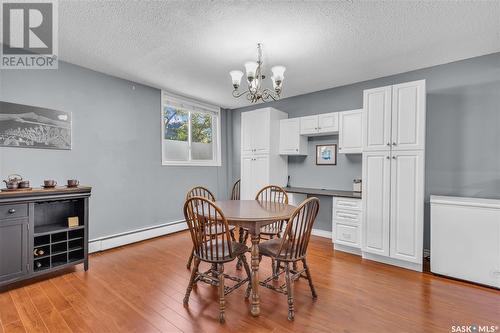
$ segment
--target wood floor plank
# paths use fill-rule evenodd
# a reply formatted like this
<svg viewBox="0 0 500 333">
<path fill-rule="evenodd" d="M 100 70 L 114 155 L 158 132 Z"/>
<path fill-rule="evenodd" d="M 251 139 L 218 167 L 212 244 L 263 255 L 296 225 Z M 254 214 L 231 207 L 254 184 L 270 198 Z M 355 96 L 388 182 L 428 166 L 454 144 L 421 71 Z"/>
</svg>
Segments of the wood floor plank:
<svg viewBox="0 0 500 333">
<path fill-rule="evenodd" d="M 5 333 L 22 333 L 26 332 L 26 331 L 22 322 L 19 320 L 20 321 L 15 321 L 8 324 L 3 327 Z"/>
<path fill-rule="evenodd" d="M 10 293 L 25 329 L 29 332 L 48 332 L 48 331 L 40 315 L 33 304 L 28 293 L 25 288 L 18 288 L 10 291 Z"/>
<path fill-rule="evenodd" d="M 20 318 L 9 292 L 0 292 L 0 320 L 3 326 L 5 326 L 13 322 L 21 321 Z"/>
<path fill-rule="evenodd" d="M 40 315 L 45 325 L 50 332 L 56 332 L 67 333 L 72 332 L 59 312 L 55 307 L 42 289 L 40 283 L 28 286 L 26 289 L 30 297 L 32 302 Z"/>
<path fill-rule="evenodd" d="M 450 332 L 452 325 L 475 323 L 482 325 L 500 325 L 500 291 L 443 278 L 426 273 L 419 273 L 363 259 L 357 256 L 334 251 L 330 240 L 312 236 L 308 259 L 319 298 L 313 302 L 306 279 L 294 282 L 295 322 L 287 321 L 287 297 L 261 287 L 261 316 L 257 318 L 250 316 L 248 300 L 244 299 L 244 288 L 240 288 L 226 297 L 226 323 L 222 325 L 218 322 L 218 297 L 217 288 L 200 283 L 194 288 L 187 308 L 182 303 L 190 272 L 184 267 L 192 245 L 188 233 L 182 232 L 91 255 L 90 270 L 86 272 L 80 267 L 68 272 L 0 294 L 0 324 L 4 332 L 70 331 L 75 332 L 185 332 L 219 333 L 234 332 L 364 332 Z M 261 279 L 271 273 L 270 261 L 265 257 L 261 264 Z M 233 275 L 244 276 L 244 271 L 236 271 L 234 263 L 227 263 L 224 270 Z M 203 270 L 209 265 L 203 264 Z"/>
</svg>

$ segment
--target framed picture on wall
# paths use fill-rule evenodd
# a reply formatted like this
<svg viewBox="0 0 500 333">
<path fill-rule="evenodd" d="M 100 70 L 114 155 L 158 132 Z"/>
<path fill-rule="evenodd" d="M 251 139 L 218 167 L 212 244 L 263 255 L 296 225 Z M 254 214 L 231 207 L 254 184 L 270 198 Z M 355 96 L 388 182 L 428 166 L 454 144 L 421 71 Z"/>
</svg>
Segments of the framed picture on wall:
<svg viewBox="0 0 500 333">
<path fill-rule="evenodd" d="M 70 112 L 61 111 L 33 106 L 11 103 L 0 101 L 0 146 L 6 147 L 25 148 L 38 148 L 47 149 L 70 150 L 72 145 L 71 138 L 72 121 Z"/>
<path fill-rule="evenodd" d="M 330 144 L 326 145 L 316 145 L 316 165 L 336 165 L 337 159 L 337 144 Z"/>
</svg>

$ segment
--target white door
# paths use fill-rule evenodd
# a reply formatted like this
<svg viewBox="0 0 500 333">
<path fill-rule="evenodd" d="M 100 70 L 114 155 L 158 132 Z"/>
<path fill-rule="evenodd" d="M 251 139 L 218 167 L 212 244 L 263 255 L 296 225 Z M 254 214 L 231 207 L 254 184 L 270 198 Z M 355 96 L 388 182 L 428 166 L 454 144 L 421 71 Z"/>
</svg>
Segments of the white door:
<svg viewBox="0 0 500 333">
<path fill-rule="evenodd" d="M 269 156 L 266 155 L 262 156 L 256 156 L 253 161 L 252 168 L 253 175 L 251 192 L 251 199 L 255 199 L 255 197 L 258 191 L 269 184 Z"/>
<path fill-rule="evenodd" d="M 253 130 L 255 119 L 255 115 L 251 112 L 243 112 L 241 115 L 241 146 L 242 154 L 251 154 L 253 150 L 253 140 L 252 142 L 253 134 Z"/>
<path fill-rule="evenodd" d="M 313 116 L 309 116 L 301 117 L 300 120 L 300 134 L 302 135 L 315 134 L 318 132 L 318 117 L 319 116 L 315 115 Z"/>
<path fill-rule="evenodd" d="M 339 130 L 339 112 L 333 112 L 335 113 L 319 114 L 318 117 L 318 133 L 325 133 L 338 132 Z"/>
<path fill-rule="evenodd" d="M 300 146 L 300 122 L 299 118 L 293 118 L 291 119 L 284 119 L 280 120 L 280 132 L 279 153 L 287 155 L 292 154 L 298 154 Z"/>
<path fill-rule="evenodd" d="M 362 118 L 363 110 L 361 109 L 357 110 L 340 112 L 339 117 L 339 153 L 362 153 Z"/>
<path fill-rule="evenodd" d="M 386 150 L 390 150 L 391 142 L 391 86 L 376 88 L 363 91 L 363 118 L 362 122 L 363 130 L 363 151 Z"/>
<path fill-rule="evenodd" d="M 391 143 L 394 150 L 425 149 L 425 125 L 426 95 L 425 80 L 421 80 L 392 86 L 392 138 Z"/>
<path fill-rule="evenodd" d="M 390 226 L 389 221 L 390 215 L 390 172 L 391 162 L 389 152 L 379 151 L 377 152 L 363 152 L 362 169 L 362 177 L 363 181 L 362 185 L 363 219 L 362 247 L 363 251 L 380 255 L 389 256 L 389 230 Z"/>
<path fill-rule="evenodd" d="M 254 199 L 253 191 L 255 186 L 252 185 L 253 181 L 253 167 L 254 157 L 250 156 L 242 156 L 241 161 L 241 171 L 240 196 L 241 200 L 250 200 Z"/>
<path fill-rule="evenodd" d="M 393 151 L 391 161 L 391 203 L 390 226 L 390 256 L 394 258 L 407 261 L 422 264 L 424 195 L 424 151 Z"/>
<path fill-rule="evenodd" d="M 257 111 L 253 111 L 254 115 L 252 131 L 252 136 L 254 153 L 269 153 L 270 149 L 270 112 L 267 108 L 267 110 Z"/>
</svg>

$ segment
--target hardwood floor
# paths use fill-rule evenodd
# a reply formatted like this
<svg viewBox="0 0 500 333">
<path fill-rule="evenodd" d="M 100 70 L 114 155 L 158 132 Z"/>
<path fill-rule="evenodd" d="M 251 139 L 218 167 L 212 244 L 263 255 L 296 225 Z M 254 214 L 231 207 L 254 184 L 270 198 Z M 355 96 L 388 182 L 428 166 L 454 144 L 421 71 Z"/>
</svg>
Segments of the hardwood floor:
<svg viewBox="0 0 500 333">
<path fill-rule="evenodd" d="M 193 290 L 188 308 L 183 308 L 182 301 L 190 274 L 185 265 L 192 246 L 187 231 L 92 255 L 89 272 L 84 272 L 82 267 L 48 278 L 0 291 L 0 333 L 23 332 L 259 332 L 451 332 L 451 325 L 500 325 L 500 291 L 406 270 L 373 262 L 351 255 L 333 251 L 331 241 L 313 236 L 310 243 L 308 258 L 319 299 L 313 302 L 306 279 L 295 282 L 295 322 L 288 322 L 286 297 L 261 287 L 261 317 L 251 317 L 248 302 L 244 300 L 244 287 L 226 297 L 226 323 L 220 326 L 218 318 L 217 288 L 201 283 Z M 263 259 L 261 279 L 270 273 L 270 263 Z M 235 270 L 235 263 L 226 265 L 226 273 L 245 274 Z"/>
</svg>

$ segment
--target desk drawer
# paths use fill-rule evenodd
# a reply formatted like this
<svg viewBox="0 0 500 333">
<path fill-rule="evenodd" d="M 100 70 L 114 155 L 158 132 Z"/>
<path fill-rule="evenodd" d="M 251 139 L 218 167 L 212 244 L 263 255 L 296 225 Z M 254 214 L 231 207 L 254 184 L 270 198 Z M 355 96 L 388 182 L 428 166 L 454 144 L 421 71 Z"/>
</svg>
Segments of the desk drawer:
<svg viewBox="0 0 500 333">
<path fill-rule="evenodd" d="M 28 204 L 8 204 L 4 205 L 0 205 L 0 219 L 6 219 L 13 218 L 24 217 L 28 216 Z"/>
<path fill-rule="evenodd" d="M 335 240 L 337 243 L 352 246 L 359 246 L 360 244 L 359 237 L 358 228 L 359 227 L 340 224 L 336 224 L 335 236 Z"/>
<path fill-rule="evenodd" d="M 363 209 L 362 208 L 361 200 L 360 199 L 340 198 L 336 198 L 335 202 L 336 200 L 335 208 L 340 209 L 359 210 Z"/>
<path fill-rule="evenodd" d="M 361 213 L 360 211 L 350 210 L 339 209 L 335 209 L 333 219 L 337 222 L 342 224 L 346 224 L 353 225 L 357 226 L 361 224 Z"/>
</svg>

